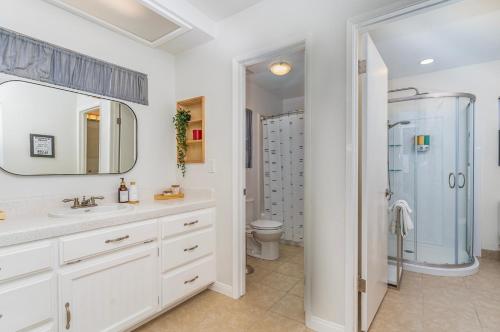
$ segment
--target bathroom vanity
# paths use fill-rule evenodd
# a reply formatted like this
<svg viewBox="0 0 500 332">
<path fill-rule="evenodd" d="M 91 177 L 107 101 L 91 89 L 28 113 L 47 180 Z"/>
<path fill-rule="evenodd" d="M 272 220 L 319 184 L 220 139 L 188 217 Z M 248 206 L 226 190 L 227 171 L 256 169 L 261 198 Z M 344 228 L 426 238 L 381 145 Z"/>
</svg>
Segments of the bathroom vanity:
<svg viewBox="0 0 500 332">
<path fill-rule="evenodd" d="M 215 281 L 215 201 L 210 198 L 177 202 L 152 202 L 140 205 L 124 212 L 103 216 L 68 218 L 42 217 L 18 220 L 14 218 L 0 225 L 0 331 L 54 332 L 59 331 L 85 332 L 104 331 L 129 331 L 205 289 Z"/>
</svg>

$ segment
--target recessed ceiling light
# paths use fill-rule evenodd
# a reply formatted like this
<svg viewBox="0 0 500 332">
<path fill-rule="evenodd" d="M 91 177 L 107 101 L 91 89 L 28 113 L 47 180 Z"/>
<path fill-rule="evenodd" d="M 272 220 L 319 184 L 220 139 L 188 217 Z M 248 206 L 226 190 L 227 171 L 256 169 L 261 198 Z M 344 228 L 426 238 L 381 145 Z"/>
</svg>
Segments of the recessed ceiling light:
<svg viewBox="0 0 500 332">
<path fill-rule="evenodd" d="M 279 62 L 274 62 L 269 65 L 269 70 L 275 75 L 279 76 L 283 76 L 289 73 L 292 69 L 292 68 L 291 64 L 285 61 L 277 61 Z"/>
<path fill-rule="evenodd" d="M 430 58 L 426 59 L 425 59 L 420 62 L 421 65 L 425 65 L 430 64 L 434 62 L 434 59 Z"/>
</svg>

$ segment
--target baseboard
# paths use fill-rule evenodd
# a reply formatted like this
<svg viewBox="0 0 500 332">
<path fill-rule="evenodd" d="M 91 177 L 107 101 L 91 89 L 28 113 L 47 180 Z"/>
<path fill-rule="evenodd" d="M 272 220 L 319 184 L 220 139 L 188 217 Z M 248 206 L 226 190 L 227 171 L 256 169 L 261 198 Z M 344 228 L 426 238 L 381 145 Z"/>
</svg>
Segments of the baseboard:
<svg viewBox="0 0 500 332">
<path fill-rule="evenodd" d="M 492 250 L 482 249 L 481 252 L 481 258 L 483 258 L 495 260 L 500 260 L 500 251 L 498 250 Z"/>
<path fill-rule="evenodd" d="M 214 291 L 222 294 L 232 298 L 233 296 L 233 291 L 232 286 L 219 282 L 214 282 L 209 288 Z"/>
<path fill-rule="evenodd" d="M 306 323 L 307 327 L 315 331 L 320 332 L 344 332 L 344 326 L 331 321 L 328 321 L 318 317 L 314 316 L 307 312 L 306 313 Z"/>
</svg>

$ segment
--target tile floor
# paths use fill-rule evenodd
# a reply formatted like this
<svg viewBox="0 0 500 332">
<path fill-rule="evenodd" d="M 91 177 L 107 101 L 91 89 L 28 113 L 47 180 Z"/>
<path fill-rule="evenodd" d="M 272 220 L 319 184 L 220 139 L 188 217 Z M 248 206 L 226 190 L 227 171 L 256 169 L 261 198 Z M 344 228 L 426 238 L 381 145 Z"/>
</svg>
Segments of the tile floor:
<svg viewBox="0 0 500 332">
<path fill-rule="evenodd" d="M 394 290 L 389 290 L 370 328 L 370 332 L 390 332 L 394 331 L 417 332 L 445 332 L 449 331 L 458 332 L 487 332 L 500 331 L 500 261 L 488 259 L 480 259 L 480 270 L 477 274 L 467 277 L 438 277 L 407 272 L 405 273 L 400 291 Z"/>
<path fill-rule="evenodd" d="M 279 260 L 269 261 L 248 257 L 248 263 L 256 269 L 253 274 L 247 276 L 247 294 L 237 301 L 218 293 L 208 290 L 198 295 L 136 330 L 135 332 L 194 332 L 227 331 L 298 332 L 311 331 L 304 326 L 304 309 L 303 305 L 304 281 L 304 257 L 303 248 L 281 244 L 280 252 L 281 256 Z"/>
</svg>

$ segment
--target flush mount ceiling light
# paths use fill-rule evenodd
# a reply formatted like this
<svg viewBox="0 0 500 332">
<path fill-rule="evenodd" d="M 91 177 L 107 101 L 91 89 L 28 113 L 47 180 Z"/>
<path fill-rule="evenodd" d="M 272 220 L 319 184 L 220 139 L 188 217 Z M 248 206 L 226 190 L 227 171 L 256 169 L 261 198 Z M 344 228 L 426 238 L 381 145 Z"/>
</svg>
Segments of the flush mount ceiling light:
<svg viewBox="0 0 500 332">
<path fill-rule="evenodd" d="M 275 75 L 279 76 L 283 76 L 289 73 L 292 69 L 292 65 L 289 63 L 285 61 L 276 61 L 278 62 L 274 62 L 269 65 L 269 70 Z"/>
<path fill-rule="evenodd" d="M 430 58 L 426 59 L 425 59 L 420 62 L 421 65 L 426 65 L 430 64 L 434 62 L 434 59 Z"/>
</svg>

